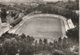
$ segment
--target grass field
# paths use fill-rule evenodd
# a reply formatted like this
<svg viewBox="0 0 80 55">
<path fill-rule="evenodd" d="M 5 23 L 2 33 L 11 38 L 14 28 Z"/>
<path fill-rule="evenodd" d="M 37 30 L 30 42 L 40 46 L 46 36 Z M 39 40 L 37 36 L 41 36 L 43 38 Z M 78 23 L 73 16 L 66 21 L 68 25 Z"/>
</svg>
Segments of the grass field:
<svg viewBox="0 0 80 55">
<path fill-rule="evenodd" d="M 61 27 L 62 29 L 61 25 L 62 27 L 61 23 L 61 19 L 60 19 L 53 17 L 49 17 L 44 16 L 40 17 L 33 17 L 32 19 L 26 20 L 22 26 L 18 29 L 16 33 L 20 34 L 24 33 L 24 34 L 32 36 L 38 39 L 39 38 L 44 39 L 45 38 L 53 40 L 58 38 L 62 35 L 62 31 Z"/>
</svg>

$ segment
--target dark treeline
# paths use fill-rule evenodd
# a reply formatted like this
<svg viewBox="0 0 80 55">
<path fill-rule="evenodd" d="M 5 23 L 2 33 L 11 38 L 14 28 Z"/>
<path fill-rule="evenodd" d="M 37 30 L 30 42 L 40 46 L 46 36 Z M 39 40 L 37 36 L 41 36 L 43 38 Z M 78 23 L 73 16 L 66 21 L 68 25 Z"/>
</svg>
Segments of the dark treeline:
<svg viewBox="0 0 80 55">
<path fill-rule="evenodd" d="M 78 49 L 79 45 L 78 47 L 78 42 L 73 43 L 75 42 L 73 41 L 76 40 L 75 38 L 77 37 L 73 38 L 75 39 L 73 40 L 70 39 L 72 38 L 63 38 L 63 39 L 60 37 L 59 36 L 58 40 L 54 40 L 53 42 L 48 42 L 48 39 L 42 39 L 44 40 L 40 39 L 36 40 L 33 36 L 28 35 L 26 36 L 25 34 L 17 35 L 19 34 L 14 34 L 6 32 L 7 33 L 2 34 L 2 36 L 0 36 L 0 55 L 7 55 L 5 54 L 10 55 L 17 55 L 15 54 L 24 55 L 31 55 L 38 54 L 45 51 L 46 52 L 51 54 L 49 55 L 55 55 L 53 54 L 57 55 L 55 54 L 62 55 L 76 55 L 74 54 L 78 55 Z M 74 48 L 73 52 L 69 49 L 74 46 L 75 44 L 75 50 Z"/>
<path fill-rule="evenodd" d="M 76 13 L 69 9 L 61 7 L 56 5 L 46 4 L 47 5 L 43 4 L 41 4 L 35 9 L 42 12 L 43 13 L 47 13 L 60 15 L 66 17 L 67 19 L 71 19 L 75 25 L 77 23 L 78 24 L 79 23 L 78 19 L 79 21 L 79 15 L 76 14 Z"/>
</svg>

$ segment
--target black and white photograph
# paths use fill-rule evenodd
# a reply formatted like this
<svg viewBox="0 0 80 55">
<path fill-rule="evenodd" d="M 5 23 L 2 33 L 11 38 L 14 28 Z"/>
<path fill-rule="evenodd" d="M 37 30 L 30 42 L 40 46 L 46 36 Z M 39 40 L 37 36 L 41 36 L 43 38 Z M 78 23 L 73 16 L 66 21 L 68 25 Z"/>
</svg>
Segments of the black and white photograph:
<svg viewBox="0 0 80 55">
<path fill-rule="evenodd" d="M 0 55 L 79 55 L 79 48 L 80 50 L 79 45 L 79 15 L 80 11 L 79 10 L 79 3 L 80 1 L 78 0 L 0 0 Z"/>
</svg>

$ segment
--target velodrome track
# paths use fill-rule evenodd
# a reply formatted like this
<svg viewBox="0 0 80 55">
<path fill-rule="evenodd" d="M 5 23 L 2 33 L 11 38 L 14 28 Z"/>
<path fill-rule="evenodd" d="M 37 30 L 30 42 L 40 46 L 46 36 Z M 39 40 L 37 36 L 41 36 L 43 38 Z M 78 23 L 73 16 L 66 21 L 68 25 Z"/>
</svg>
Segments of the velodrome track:
<svg viewBox="0 0 80 55">
<path fill-rule="evenodd" d="M 64 23 L 65 25 L 66 23 L 66 19 L 63 17 L 55 15 L 49 14 L 35 14 L 37 15 L 33 15 L 29 17 L 25 17 L 24 23 L 15 31 L 16 34 L 20 34 L 24 33 L 24 34 L 32 36 L 37 39 L 41 38 L 42 39 L 46 38 L 47 39 L 54 40 L 59 38 L 60 37 L 66 36 L 65 35 L 65 30 L 66 32 L 65 27 Z"/>
</svg>

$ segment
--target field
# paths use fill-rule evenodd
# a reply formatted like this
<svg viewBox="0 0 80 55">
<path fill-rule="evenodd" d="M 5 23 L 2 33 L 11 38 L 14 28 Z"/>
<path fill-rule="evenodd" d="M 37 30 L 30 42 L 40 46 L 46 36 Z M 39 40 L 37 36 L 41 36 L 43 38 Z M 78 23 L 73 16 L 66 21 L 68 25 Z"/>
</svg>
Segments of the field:
<svg viewBox="0 0 80 55">
<path fill-rule="evenodd" d="M 55 17 L 52 17 L 43 16 L 39 17 L 33 17 L 32 19 L 26 20 L 22 26 L 18 29 L 16 33 L 19 34 L 25 33 L 24 34 L 32 36 L 37 39 L 41 38 L 42 39 L 46 38 L 50 40 L 53 40 L 59 38 L 61 35 L 62 37 L 62 28 L 61 19 L 59 19 Z"/>
</svg>

